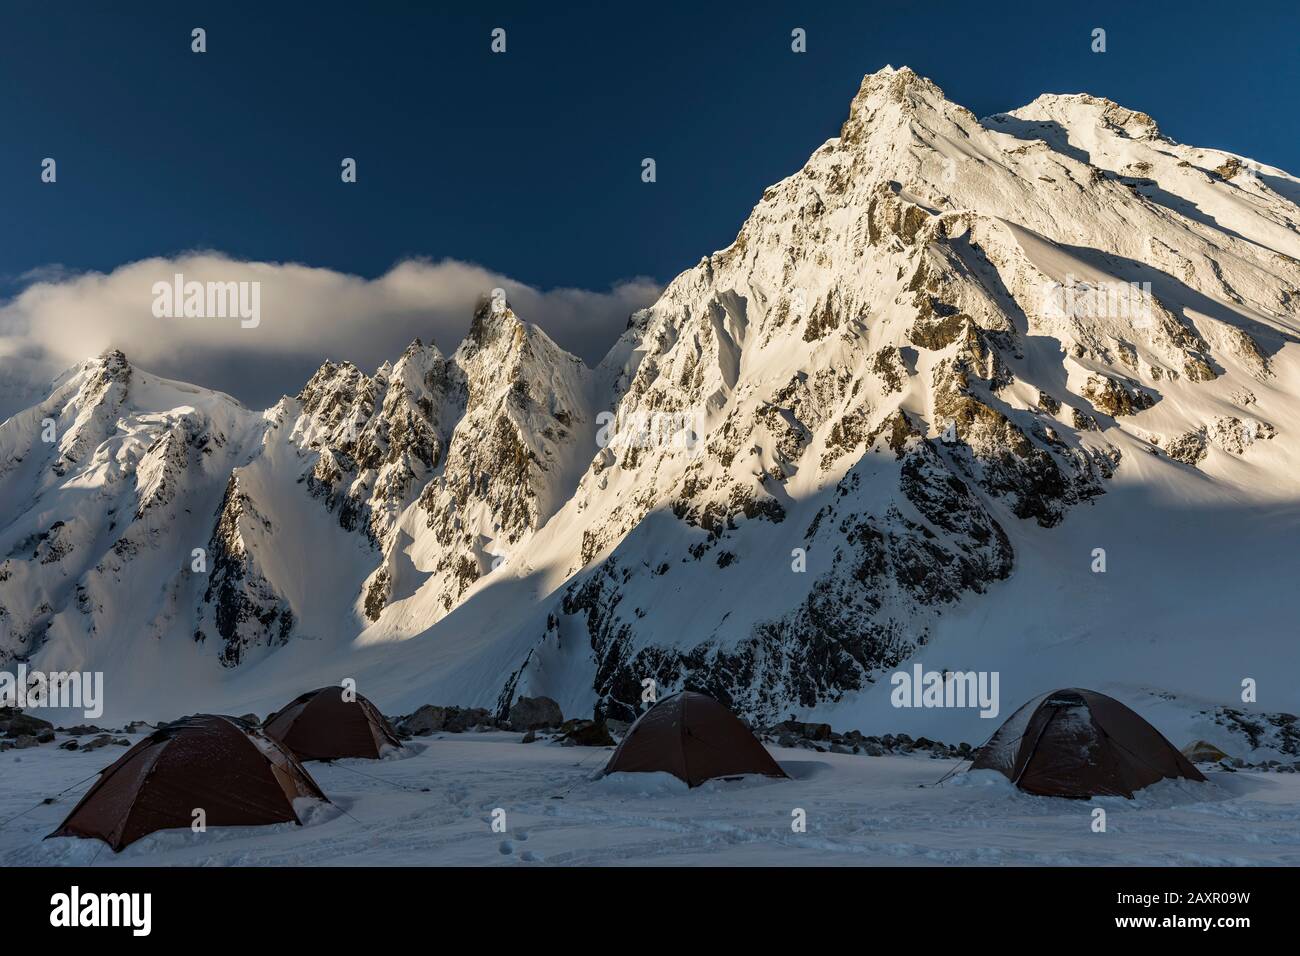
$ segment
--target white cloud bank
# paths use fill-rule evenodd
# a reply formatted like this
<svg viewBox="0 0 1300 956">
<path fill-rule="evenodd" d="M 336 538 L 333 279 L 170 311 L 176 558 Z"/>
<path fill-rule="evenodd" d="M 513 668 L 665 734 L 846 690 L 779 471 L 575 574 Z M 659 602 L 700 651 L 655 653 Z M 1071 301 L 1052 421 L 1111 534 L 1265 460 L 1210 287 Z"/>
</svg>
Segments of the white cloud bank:
<svg viewBox="0 0 1300 956">
<path fill-rule="evenodd" d="M 303 265 L 237 261 L 218 254 L 190 254 L 172 259 L 156 258 L 123 265 L 112 272 L 68 275 L 58 271 L 42 277 L 0 307 L 0 420 L 42 396 L 45 385 L 64 369 L 109 348 L 120 348 L 134 365 L 160 375 L 228 392 L 252 407 L 267 407 L 282 394 L 295 394 L 324 359 L 352 361 L 367 372 L 396 357 L 416 337 L 450 355 L 468 329 L 477 297 L 500 286 L 520 317 L 543 328 L 557 343 L 593 365 L 614 342 L 632 312 L 653 302 L 661 288 L 651 280 L 641 278 L 619 283 L 606 293 L 574 289 L 539 290 L 479 266 L 454 260 L 402 262 L 380 278 L 370 279 Z M 155 282 L 171 283 L 178 272 L 189 282 L 260 282 L 260 320 L 255 328 L 245 328 L 234 318 L 158 318 L 153 313 Z"/>
</svg>

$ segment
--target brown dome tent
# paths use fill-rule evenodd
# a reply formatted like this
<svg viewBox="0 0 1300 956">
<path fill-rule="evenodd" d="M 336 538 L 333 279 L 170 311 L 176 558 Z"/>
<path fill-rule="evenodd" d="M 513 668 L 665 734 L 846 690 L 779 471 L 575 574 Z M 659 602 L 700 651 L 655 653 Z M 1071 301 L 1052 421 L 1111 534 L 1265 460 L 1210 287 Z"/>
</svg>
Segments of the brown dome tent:
<svg viewBox="0 0 1300 956">
<path fill-rule="evenodd" d="M 1107 795 L 1133 796 L 1133 792 L 1168 777 L 1204 781 L 1204 776 L 1147 721 L 1115 699 L 1091 690 L 1073 688 L 1053 691 L 1036 697 L 1017 710 L 979 751 L 970 769 L 994 769 L 1004 774 L 1023 791 L 1040 795 L 1079 798 Z"/>
<path fill-rule="evenodd" d="M 197 714 L 169 724 L 138 743 L 105 770 L 56 831 L 48 836 L 70 836 L 103 839 L 115 852 L 155 830 L 192 827 L 195 809 L 203 809 L 207 826 L 243 826 L 290 822 L 300 823 L 293 806 L 293 799 L 308 796 L 329 802 L 307 771 L 288 749 L 235 717 Z"/>
<path fill-rule="evenodd" d="M 745 725 L 718 702 L 703 694 L 685 691 L 663 699 L 636 720 L 606 766 L 603 773 L 667 771 L 694 787 L 712 778 L 745 774 L 787 777 L 785 773 Z"/>
<path fill-rule="evenodd" d="M 388 721 L 369 700 L 359 695 L 353 700 L 344 700 L 343 688 L 332 685 L 303 694 L 279 711 L 269 716 L 263 724 L 264 732 L 291 749 L 300 760 L 328 760 L 347 757 L 378 758 L 386 746 L 401 747 L 401 741 Z"/>
<path fill-rule="evenodd" d="M 1228 758 L 1226 753 L 1209 742 L 1202 740 L 1197 740 L 1182 748 L 1182 754 L 1194 763 L 1205 762 L 1218 762 Z"/>
</svg>

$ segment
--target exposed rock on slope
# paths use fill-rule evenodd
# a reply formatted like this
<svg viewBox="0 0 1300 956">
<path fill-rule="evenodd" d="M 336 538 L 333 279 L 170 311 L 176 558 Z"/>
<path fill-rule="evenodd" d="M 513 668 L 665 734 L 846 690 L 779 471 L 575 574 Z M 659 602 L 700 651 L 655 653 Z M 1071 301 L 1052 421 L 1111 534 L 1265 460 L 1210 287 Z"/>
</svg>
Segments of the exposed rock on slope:
<svg viewBox="0 0 1300 956">
<path fill-rule="evenodd" d="M 464 402 L 464 413 L 455 429 L 445 469 L 419 496 L 418 516 L 423 525 L 411 528 L 412 537 L 432 535 L 436 556 L 428 592 L 435 589 L 443 611 L 449 610 L 469 586 L 496 566 L 547 520 L 570 495 L 575 478 L 595 450 L 590 371 L 579 359 L 562 351 L 541 330 L 521 322 L 503 299 L 487 297 L 478 305 L 469 334 L 452 359 Z"/>
</svg>

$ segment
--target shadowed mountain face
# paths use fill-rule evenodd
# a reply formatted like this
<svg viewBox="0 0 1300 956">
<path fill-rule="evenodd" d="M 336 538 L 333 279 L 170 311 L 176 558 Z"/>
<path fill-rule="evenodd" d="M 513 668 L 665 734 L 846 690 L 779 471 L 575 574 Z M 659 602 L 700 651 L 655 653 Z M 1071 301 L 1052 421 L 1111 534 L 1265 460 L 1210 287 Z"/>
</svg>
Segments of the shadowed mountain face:
<svg viewBox="0 0 1300 956">
<path fill-rule="evenodd" d="M 594 708 L 625 718 L 639 711 L 643 686 L 702 688 L 748 716 L 773 717 L 848 701 L 926 645 L 945 616 L 997 605 L 1008 580 L 1025 573 L 1022 546 L 1036 554 L 1119 487 L 1228 509 L 1300 500 L 1289 423 L 1295 421 L 1300 263 L 1296 180 L 1281 171 L 1166 140 L 1150 117 L 1089 96 L 1045 96 L 1015 113 L 979 120 L 912 71 L 887 69 L 865 79 L 839 136 L 818 148 L 803 169 L 767 190 L 731 245 L 679 276 L 592 370 L 519 318 L 502 298 L 484 298 L 467 338 L 450 358 L 420 341 L 370 375 L 347 363 L 323 365 L 298 396 L 256 413 L 219 394 L 157 379 L 110 352 L 68 373 L 44 403 L 0 425 L 0 660 L 27 657 L 46 669 L 115 669 L 122 708 L 168 673 L 176 686 L 241 701 L 274 694 L 311 668 L 327 677 L 377 674 L 394 698 L 507 706 L 519 694 L 555 696 L 569 713 Z M 1089 574 L 1090 549 L 1054 572 L 1063 590 Z"/>
</svg>

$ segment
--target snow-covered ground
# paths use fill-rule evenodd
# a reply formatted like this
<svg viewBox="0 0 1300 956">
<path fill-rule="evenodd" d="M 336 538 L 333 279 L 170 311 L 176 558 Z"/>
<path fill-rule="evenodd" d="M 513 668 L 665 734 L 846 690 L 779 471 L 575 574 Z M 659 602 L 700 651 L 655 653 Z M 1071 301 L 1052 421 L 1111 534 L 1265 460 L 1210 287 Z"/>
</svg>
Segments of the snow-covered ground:
<svg viewBox="0 0 1300 956">
<path fill-rule="evenodd" d="M 1139 792 L 1136 799 L 1108 798 L 1085 802 L 1025 795 L 993 772 L 954 775 L 940 787 L 931 786 L 953 768 L 953 761 L 901 756 L 867 757 L 773 748 L 791 780 L 756 778 L 711 782 L 693 790 L 666 774 L 625 774 L 592 780 L 611 751 L 522 742 L 519 733 L 442 734 L 420 739 L 399 759 L 307 765 L 335 806 L 309 809 L 306 824 L 154 833 L 116 855 L 97 840 L 42 839 L 57 826 L 89 784 L 89 780 L 49 806 L 39 801 L 112 762 L 124 752 L 116 745 L 85 754 L 48 747 L 0 754 L 0 820 L 39 806 L 0 829 L 0 866 L 69 865 L 874 865 L 1300 865 L 1300 774 L 1208 771 L 1209 783 L 1166 782 Z M 1093 810 L 1106 809 L 1107 832 L 1092 832 Z M 493 832 L 491 821 L 496 808 L 505 810 L 506 833 Z M 806 833 L 791 831 L 796 808 L 806 811 Z"/>
</svg>

